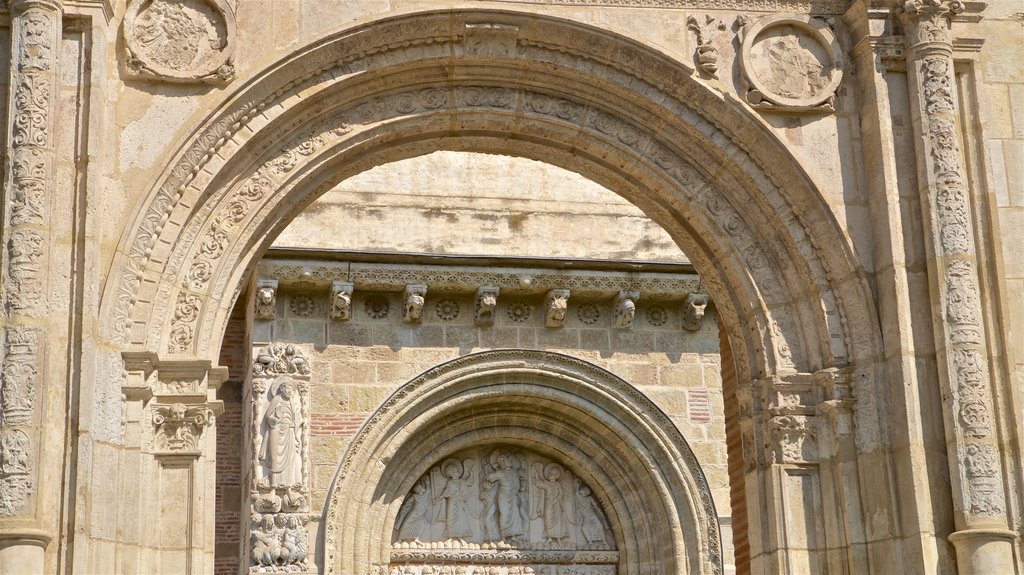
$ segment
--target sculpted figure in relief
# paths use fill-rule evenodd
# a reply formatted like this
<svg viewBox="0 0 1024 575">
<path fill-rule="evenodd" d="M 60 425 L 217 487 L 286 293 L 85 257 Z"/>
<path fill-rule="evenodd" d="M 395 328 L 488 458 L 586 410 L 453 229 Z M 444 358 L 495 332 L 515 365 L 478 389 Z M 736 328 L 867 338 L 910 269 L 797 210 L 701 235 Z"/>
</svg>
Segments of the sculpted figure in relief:
<svg viewBox="0 0 1024 575">
<path fill-rule="evenodd" d="M 577 477 L 574 482 L 577 514 L 577 523 L 588 547 L 597 548 L 602 548 L 606 546 L 606 527 L 603 513 L 588 487 L 584 485 Z"/>
<path fill-rule="evenodd" d="M 302 453 L 301 446 L 302 430 L 305 424 L 299 399 L 293 388 L 293 381 L 289 378 L 279 378 L 272 389 L 273 397 L 265 413 L 261 424 L 262 446 L 259 460 L 266 470 L 266 477 L 271 487 L 286 487 L 302 484 Z"/>
<path fill-rule="evenodd" d="M 440 478 L 444 480 L 444 488 L 432 498 L 435 505 L 439 504 L 437 517 L 445 522 L 445 538 L 464 544 L 466 540 L 472 538 L 475 532 L 469 505 L 469 500 L 475 480 L 475 462 L 471 459 L 467 459 L 463 462 L 453 459 L 446 461 L 432 472 L 432 486 L 441 484 Z"/>
<path fill-rule="evenodd" d="M 482 479 L 480 498 L 484 501 L 484 534 L 486 540 L 512 542 L 524 538 L 526 521 L 520 503 L 521 479 L 520 474 L 523 464 L 519 458 L 503 450 L 496 450 L 491 453 L 486 462 L 486 473 Z"/>
<path fill-rule="evenodd" d="M 411 493 L 407 496 L 400 509 L 395 523 L 399 526 L 397 540 L 401 542 L 417 542 L 426 539 L 431 521 L 432 502 L 428 488 L 429 478 L 425 478 L 415 484 Z"/>
<path fill-rule="evenodd" d="M 564 545 L 569 535 L 566 517 L 566 497 L 564 481 L 565 473 L 563 467 L 555 463 L 544 465 L 540 463 L 534 463 L 532 476 L 533 484 L 538 496 L 533 499 L 533 510 L 530 516 L 534 518 L 543 517 L 544 530 L 543 535 L 547 544 L 554 547 Z"/>
</svg>

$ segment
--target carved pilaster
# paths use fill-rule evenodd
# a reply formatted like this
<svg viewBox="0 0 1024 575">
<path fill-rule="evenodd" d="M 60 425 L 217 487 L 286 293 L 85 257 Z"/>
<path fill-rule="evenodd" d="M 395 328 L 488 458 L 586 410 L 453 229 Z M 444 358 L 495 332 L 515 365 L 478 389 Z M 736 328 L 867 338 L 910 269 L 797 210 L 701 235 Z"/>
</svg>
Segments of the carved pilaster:
<svg viewBox="0 0 1024 575">
<path fill-rule="evenodd" d="M 249 466 L 247 477 L 248 505 L 246 509 L 250 516 L 250 529 L 248 534 L 250 572 L 277 572 L 284 565 L 290 571 L 306 571 L 307 534 L 306 528 L 309 518 L 310 476 L 310 363 L 300 349 L 290 344 L 271 344 L 255 351 L 247 392 L 250 401 L 244 428 L 249 430 L 249 439 L 246 443 Z"/>
<path fill-rule="evenodd" d="M 989 355 L 982 318 L 980 286 L 968 187 L 957 124 L 959 113 L 955 85 L 952 34 L 952 18 L 966 9 L 960 0 L 913 0 L 905 3 L 901 18 L 904 28 L 905 54 L 916 140 L 919 188 L 924 208 L 931 290 L 941 312 L 935 322 L 940 378 L 946 400 L 944 413 L 957 529 L 975 531 L 979 528 L 992 528 L 1001 533 L 1007 525 L 1005 497 L 1002 486 L 1002 470 L 998 458 L 985 456 L 997 452 L 993 421 L 992 387 L 987 368 Z M 971 541 L 962 541 L 957 547 L 962 572 L 998 571 L 1003 564 L 1012 572 L 1012 551 L 1004 535 L 995 535 L 991 545 L 981 545 L 977 553 L 967 551 Z"/>
<path fill-rule="evenodd" d="M 37 0 L 15 0 L 10 3 L 11 50 L 10 93 L 5 156 L 9 163 L 5 171 L 3 211 L 0 227 L 3 231 L 0 294 L 3 310 L 3 351 L 0 378 L 0 518 L 43 516 L 38 505 L 41 459 L 40 440 L 46 370 L 43 353 L 45 343 L 50 335 L 45 329 L 45 318 L 53 306 L 46 296 L 48 289 L 49 238 L 47 232 L 51 209 L 54 137 L 53 128 L 57 104 L 56 98 L 57 56 L 61 25 L 60 2 Z M 0 552 L 7 554 L 3 540 L 18 534 L 12 531 L 0 537 Z"/>
</svg>

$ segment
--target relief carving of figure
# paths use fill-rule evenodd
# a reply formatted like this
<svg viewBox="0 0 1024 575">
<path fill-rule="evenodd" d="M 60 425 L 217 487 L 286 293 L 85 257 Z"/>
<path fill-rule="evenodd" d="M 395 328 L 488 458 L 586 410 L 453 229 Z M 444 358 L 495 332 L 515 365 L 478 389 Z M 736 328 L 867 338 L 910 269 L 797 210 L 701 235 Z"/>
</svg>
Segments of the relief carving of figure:
<svg viewBox="0 0 1024 575">
<path fill-rule="evenodd" d="M 411 493 L 407 496 L 400 509 L 395 523 L 399 526 L 397 541 L 404 542 L 416 542 L 426 539 L 431 521 L 432 501 L 428 490 L 429 477 L 416 483 Z"/>
<path fill-rule="evenodd" d="M 589 488 L 576 478 L 574 482 L 577 513 L 577 523 L 588 547 L 602 548 L 607 544 L 606 537 L 606 528 L 604 515 Z"/>
<path fill-rule="evenodd" d="M 823 90 L 829 82 L 828 72 L 811 51 L 801 44 L 800 38 L 794 35 L 785 35 L 771 41 L 767 47 L 768 75 L 770 85 L 781 95 L 793 98 L 804 98 L 813 97 Z"/>
<path fill-rule="evenodd" d="M 533 498 L 533 509 L 531 513 L 531 518 L 543 517 L 544 530 L 543 535 L 546 543 L 551 546 L 560 546 L 565 544 L 569 534 L 566 516 L 565 470 L 561 466 L 555 463 L 544 465 L 540 463 L 535 463 L 532 468 L 532 482 L 537 496 Z"/>
<path fill-rule="evenodd" d="M 440 493 L 435 494 L 432 501 L 438 506 L 437 518 L 445 523 L 445 538 L 462 543 L 475 535 L 469 501 L 475 479 L 475 462 L 471 459 L 467 459 L 463 462 L 453 459 L 444 462 L 440 467 L 433 470 L 431 483 L 434 488 L 443 482 L 444 486 Z"/>
<path fill-rule="evenodd" d="M 254 527 L 251 533 L 251 558 L 256 565 L 274 565 L 278 563 L 281 557 L 282 550 L 278 531 L 276 527 L 273 515 L 267 514 L 260 518 L 254 517 Z"/>
<path fill-rule="evenodd" d="M 503 541 L 507 542 L 519 540 L 525 535 L 525 519 L 520 501 L 521 482 L 520 471 L 523 463 L 515 456 L 503 450 L 496 450 L 487 458 L 486 469 L 481 486 L 481 498 L 484 502 L 484 536 L 489 541 Z"/>
<path fill-rule="evenodd" d="M 288 378 L 280 378 L 274 382 L 273 397 L 264 415 L 261 425 L 262 446 L 259 458 L 266 471 L 266 477 L 271 487 L 287 487 L 302 484 L 302 431 L 305 425 L 300 400 L 294 389 L 292 380 Z"/>
</svg>

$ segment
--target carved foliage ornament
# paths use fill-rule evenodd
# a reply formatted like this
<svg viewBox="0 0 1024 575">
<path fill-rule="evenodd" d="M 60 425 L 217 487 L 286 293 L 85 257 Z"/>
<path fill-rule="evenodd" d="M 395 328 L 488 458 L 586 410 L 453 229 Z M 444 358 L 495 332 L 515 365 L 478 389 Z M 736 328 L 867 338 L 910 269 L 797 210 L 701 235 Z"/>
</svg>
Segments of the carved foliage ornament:
<svg viewBox="0 0 1024 575">
<path fill-rule="evenodd" d="M 763 17 L 745 29 L 740 54 L 741 71 L 748 87 L 747 101 L 756 108 L 796 111 L 834 111 L 833 99 L 841 81 L 844 62 L 841 49 L 833 33 L 823 21 L 805 15 L 783 14 Z"/>
<path fill-rule="evenodd" d="M 200 450 L 199 441 L 206 427 L 214 424 L 214 414 L 212 410 L 204 405 L 198 406 L 190 406 L 180 403 L 175 403 L 168 405 L 155 405 L 153 409 L 153 423 L 156 428 L 154 443 L 154 449 L 160 452 L 195 452 Z"/>
<path fill-rule="evenodd" d="M 232 10 L 224 0 L 135 0 L 126 10 L 123 28 L 125 52 L 125 72 L 131 78 L 193 83 L 226 83 L 234 77 L 235 71 L 232 63 L 235 39 L 235 24 Z"/>
<path fill-rule="evenodd" d="M 18 515 L 26 513 L 32 486 L 32 479 L 30 474 L 32 470 L 31 455 L 33 451 L 29 436 L 22 430 L 10 428 L 0 428 L 0 517 Z"/>
<path fill-rule="evenodd" d="M 6 330 L 5 335 L 4 354 L 0 376 L 0 425 L 22 425 L 31 423 L 38 386 L 39 368 L 41 362 L 42 340 L 37 330 L 19 327 Z"/>
</svg>

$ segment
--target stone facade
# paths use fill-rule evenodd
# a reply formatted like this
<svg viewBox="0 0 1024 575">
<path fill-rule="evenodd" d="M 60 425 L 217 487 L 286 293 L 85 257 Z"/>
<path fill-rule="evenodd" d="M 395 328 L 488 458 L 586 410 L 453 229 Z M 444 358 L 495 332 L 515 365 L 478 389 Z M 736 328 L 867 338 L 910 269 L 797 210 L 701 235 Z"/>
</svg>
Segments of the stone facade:
<svg viewBox="0 0 1024 575">
<path fill-rule="evenodd" d="M 0 78 L 4 208 L 0 219 L 0 573 L 318 572 L 344 575 L 586 573 L 1023 573 L 1024 253 L 1024 70 L 1019 55 L 1023 16 L 1018 2 L 942 0 L 577 0 L 471 1 L 11 0 L 0 3 Z"/>
</svg>

